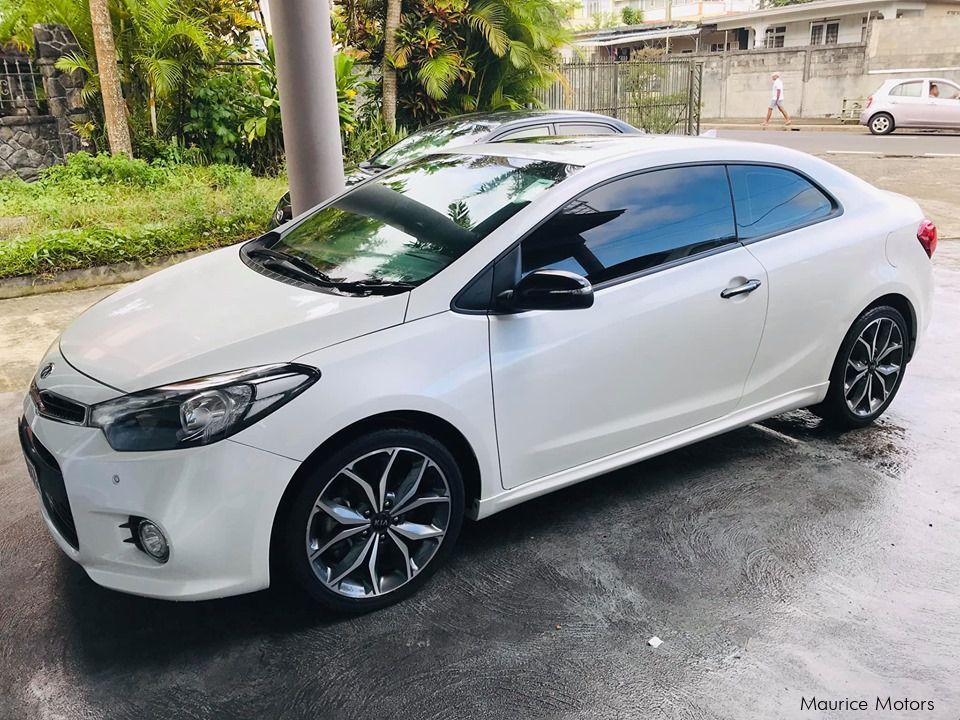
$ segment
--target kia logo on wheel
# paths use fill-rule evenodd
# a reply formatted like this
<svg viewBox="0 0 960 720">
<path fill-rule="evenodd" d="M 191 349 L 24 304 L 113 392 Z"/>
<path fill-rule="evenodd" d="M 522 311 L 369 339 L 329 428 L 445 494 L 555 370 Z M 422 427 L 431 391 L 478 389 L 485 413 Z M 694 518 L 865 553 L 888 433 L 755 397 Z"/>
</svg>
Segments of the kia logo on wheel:
<svg viewBox="0 0 960 720">
<path fill-rule="evenodd" d="M 39 379 L 45 379 L 50 375 L 54 369 L 54 363 L 48 363 L 39 371 Z"/>
</svg>

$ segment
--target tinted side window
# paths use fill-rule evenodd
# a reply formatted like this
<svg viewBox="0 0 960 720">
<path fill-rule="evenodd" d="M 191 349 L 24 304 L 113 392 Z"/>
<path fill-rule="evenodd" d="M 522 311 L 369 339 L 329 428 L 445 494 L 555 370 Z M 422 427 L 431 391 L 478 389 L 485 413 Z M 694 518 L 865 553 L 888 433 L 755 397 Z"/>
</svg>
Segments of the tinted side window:
<svg viewBox="0 0 960 720">
<path fill-rule="evenodd" d="M 923 83 L 918 81 L 903 83 L 894 87 L 889 94 L 893 96 L 906 97 L 921 97 L 922 93 Z"/>
<path fill-rule="evenodd" d="M 522 242 L 522 273 L 544 268 L 568 270 L 585 276 L 595 284 L 648 269 L 735 242 L 734 220 L 726 175 L 722 165 L 665 169 L 619 179 L 589 191 L 569 203 Z"/>
<path fill-rule="evenodd" d="M 824 193 L 798 174 L 785 169 L 765 166 L 731 165 L 729 169 L 733 190 L 739 237 L 745 240 L 784 232 L 828 216 L 835 210 L 834 204 Z"/>
<path fill-rule="evenodd" d="M 584 123 L 556 123 L 555 127 L 558 135 L 565 136 L 606 135 L 619 134 L 617 130 L 608 125 L 597 123 Z"/>
</svg>

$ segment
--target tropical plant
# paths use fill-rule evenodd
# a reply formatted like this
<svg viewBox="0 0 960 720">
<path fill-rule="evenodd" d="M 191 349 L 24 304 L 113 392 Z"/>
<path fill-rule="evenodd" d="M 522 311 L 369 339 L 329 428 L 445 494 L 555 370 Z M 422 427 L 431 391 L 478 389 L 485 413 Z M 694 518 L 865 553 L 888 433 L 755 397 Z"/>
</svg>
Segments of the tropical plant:
<svg viewBox="0 0 960 720">
<path fill-rule="evenodd" d="M 591 20 L 590 29 L 597 30 L 605 28 L 611 28 L 618 25 L 619 17 L 614 13 L 608 13 L 596 12 L 591 14 L 590 18 Z"/>
<path fill-rule="evenodd" d="M 130 25 L 130 32 L 135 36 L 134 45 L 136 49 L 131 55 L 134 71 L 139 73 L 147 88 L 147 104 L 153 136 L 158 135 L 157 114 L 157 100 L 166 98 L 183 83 L 189 62 L 206 61 L 209 50 L 209 31 L 202 19 L 183 13 L 177 0 L 122 0 Z"/>
<path fill-rule="evenodd" d="M 350 31 L 360 39 L 365 53 L 375 61 L 381 58 L 397 73 L 398 118 L 405 124 L 418 125 L 442 116 L 484 109 L 511 109 L 536 104 L 539 90 L 552 84 L 556 78 L 557 48 L 568 40 L 569 32 L 564 26 L 573 6 L 551 0 L 408 0 L 398 29 L 396 51 L 391 55 L 385 52 L 384 37 L 365 26 L 355 27 Z M 349 14 L 349 5 L 342 5 L 342 14 Z"/>
<path fill-rule="evenodd" d="M 627 6 L 622 9 L 621 14 L 621 18 L 623 25 L 630 26 L 637 25 L 643 22 L 643 14 L 642 10 Z"/>
</svg>

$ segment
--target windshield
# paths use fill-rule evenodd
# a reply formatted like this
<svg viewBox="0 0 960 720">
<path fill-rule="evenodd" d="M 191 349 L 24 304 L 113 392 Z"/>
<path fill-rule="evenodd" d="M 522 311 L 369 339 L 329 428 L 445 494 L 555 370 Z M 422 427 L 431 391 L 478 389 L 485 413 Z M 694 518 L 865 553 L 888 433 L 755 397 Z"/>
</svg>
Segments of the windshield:
<svg viewBox="0 0 960 720">
<path fill-rule="evenodd" d="M 499 123 L 491 121 L 464 120 L 428 127 L 406 137 L 370 160 L 371 165 L 375 167 L 382 166 L 391 167 L 425 155 L 435 150 L 474 144 L 497 127 Z"/>
<path fill-rule="evenodd" d="M 548 161 L 478 155 L 434 155 L 380 176 L 356 188 L 331 205 L 317 211 L 280 236 L 269 248 L 305 260 L 333 283 L 421 283 L 449 265 L 539 195 L 568 176 L 577 167 Z"/>
</svg>

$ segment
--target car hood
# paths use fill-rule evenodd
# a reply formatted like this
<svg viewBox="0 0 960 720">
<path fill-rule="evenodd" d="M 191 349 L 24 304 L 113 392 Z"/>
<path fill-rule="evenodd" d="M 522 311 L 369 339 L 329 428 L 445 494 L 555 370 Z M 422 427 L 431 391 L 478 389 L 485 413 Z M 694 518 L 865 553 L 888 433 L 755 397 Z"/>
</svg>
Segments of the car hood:
<svg viewBox="0 0 960 720">
<path fill-rule="evenodd" d="M 335 295 L 301 288 L 264 276 L 243 264 L 236 245 L 179 264 L 122 289 L 90 308 L 62 334 L 59 347 L 65 359 L 79 371 L 120 390 L 130 392 L 216 373 L 266 364 L 290 361 L 305 353 L 404 322 L 408 295 L 355 297 Z"/>
</svg>

